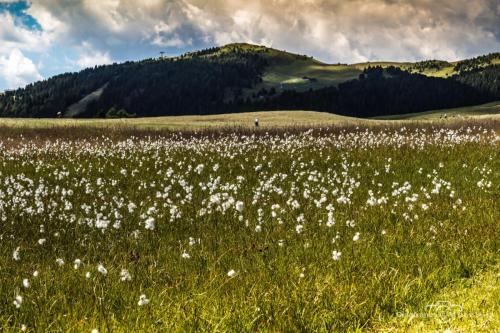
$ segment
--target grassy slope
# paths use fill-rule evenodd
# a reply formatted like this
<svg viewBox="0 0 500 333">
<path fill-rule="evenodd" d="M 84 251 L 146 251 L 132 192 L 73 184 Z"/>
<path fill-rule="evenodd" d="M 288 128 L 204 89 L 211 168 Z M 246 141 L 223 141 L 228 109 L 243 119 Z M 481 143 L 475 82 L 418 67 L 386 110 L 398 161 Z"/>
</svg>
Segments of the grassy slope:
<svg viewBox="0 0 500 333">
<path fill-rule="evenodd" d="M 413 113 L 409 114 L 388 116 L 375 117 L 374 119 L 387 120 L 431 120 L 440 119 L 446 115 L 447 118 L 466 118 L 475 117 L 492 116 L 496 116 L 500 115 L 500 101 L 496 101 L 498 102 L 494 102 L 476 106 L 464 107 L 450 109 L 436 110 L 418 113 Z"/>
<path fill-rule="evenodd" d="M 271 64 L 266 70 L 263 76 L 263 82 L 250 89 L 245 92 L 244 96 L 248 97 L 264 88 L 268 90 L 274 88 L 279 92 L 285 90 L 291 90 L 304 91 L 310 89 L 317 89 L 338 84 L 350 80 L 358 78 L 359 74 L 366 68 L 370 66 L 379 66 L 386 67 L 393 66 L 408 70 L 414 64 L 411 62 L 390 62 L 384 61 L 374 62 L 358 63 L 349 65 L 343 64 L 325 64 L 313 58 L 300 56 L 290 53 L 273 49 L 267 49 L 267 56 L 272 59 Z M 450 62 L 451 65 L 438 70 L 429 69 L 420 73 L 429 76 L 446 78 L 457 73 L 454 69 L 455 62 Z M 242 44 L 237 45 L 244 45 L 246 49 L 264 50 L 265 48 Z M 492 64 L 500 63 L 500 58 L 492 61 Z M 303 78 L 305 77 L 317 79 L 313 82 Z"/>
<path fill-rule="evenodd" d="M 434 297 L 428 306 L 419 308 L 415 311 L 409 310 L 403 311 L 391 320 L 376 326 L 374 331 L 385 332 L 442 332 L 447 329 L 453 332 L 493 332 L 500 327 L 500 265 L 498 264 L 469 279 L 461 279 L 444 289 Z M 443 308 L 448 315 L 441 315 Z"/>
<path fill-rule="evenodd" d="M 338 84 L 345 81 L 357 78 L 362 71 L 354 66 L 344 65 L 332 65 L 323 63 L 311 57 L 299 55 L 280 50 L 242 43 L 244 44 L 231 44 L 221 48 L 216 52 L 206 56 L 220 56 L 231 51 L 235 46 L 248 52 L 259 52 L 268 59 L 269 65 L 262 77 L 263 82 L 244 92 L 244 96 L 248 97 L 264 88 L 268 90 L 274 88 L 279 92 L 286 89 L 294 89 L 298 91 L 321 88 Z M 312 82 L 303 77 L 315 78 L 318 81 Z"/>
<path fill-rule="evenodd" d="M 393 124 L 395 120 L 405 123 L 411 123 L 417 121 L 446 121 L 451 122 L 466 119 L 500 119 L 500 101 L 483 105 L 453 109 L 439 110 L 407 115 L 383 117 L 374 119 L 360 119 L 321 112 L 307 111 L 268 111 L 232 114 L 200 116 L 179 116 L 121 119 L 26 119 L 0 118 L 0 126 L 24 128 L 44 128 L 81 126 L 104 127 L 128 127 L 154 129 L 159 129 L 163 128 L 177 130 L 234 127 L 244 127 L 249 128 L 253 127 L 255 118 L 259 118 L 260 126 L 264 128 L 289 127 L 308 127 L 350 125 L 374 125 Z M 447 120 L 439 119 L 443 114 L 447 114 Z"/>
<path fill-rule="evenodd" d="M 181 129 L 196 129 L 230 127 L 253 127 L 255 118 L 259 118 L 260 123 L 262 127 L 279 127 L 310 126 L 331 125 L 341 123 L 358 123 L 364 121 L 355 118 L 345 117 L 327 113 L 307 111 L 272 111 L 270 112 L 257 112 L 233 114 L 198 116 L 178 116 L 124 119 L 22 119 L 6 118 L 0 119 L 0 125 L 11 127 L 43 128 L 50 127 L 85 126 L 100 126 L 105 127 L 114 126 L 121 127 L 158 128 Z"/>
<path fill-rule="evenodd" d="M 259 90 L 263 88 L 269 89 L 273 87 L 279 92 L 285 90 L 289 90 L 294 89 L 298 91 L 304 91 L 310 89 L 317 89 L 339 84 L 348 80 L 356 79 L 362 71 L 352 66 L 342 65 L 332 65 L 324 64 L 312 59 L 299 59 L 287 64 L 279 64 L 270 66 L 263 75 L 263 82 L 250 91 L 251 93 Z M 313 78 L 317 81 L 311 82 L 303 77 Z"/>
</svg>

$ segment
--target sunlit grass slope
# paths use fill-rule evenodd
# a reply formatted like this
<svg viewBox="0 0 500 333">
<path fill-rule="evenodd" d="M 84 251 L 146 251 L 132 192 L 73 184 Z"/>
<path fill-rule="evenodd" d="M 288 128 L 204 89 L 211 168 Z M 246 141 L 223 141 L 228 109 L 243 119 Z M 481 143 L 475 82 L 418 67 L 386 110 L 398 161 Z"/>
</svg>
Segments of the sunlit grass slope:
<svg viewBox="0 0 500 333">
<path fill-rule="evenodd" d="M 471 278 L 460 279 L 454 282 L 433 297 L 428 304 L 412 309 L 408 308 L 401 311 L 392 319 L 375 327 L 373 331 L 392 333 L 444 332 L 448 330 L 455 333 L 478 332 L 497 332 L 500 325 L 500 263 L 487 268 Z"/>
<path fill-rule="evenodd" d="M 323 112 L 305 111 L 268 111 L 228 114 L 199 116 L 175 116 L 120 119 L 34 119 L 0 118 L 0 126 L 20 128 L 48 128 L 71 127 L 107 127 L 153 129 L 192 130 L 227 128 L 254 128 L 255 119 L 259 120 L 260 128 L 317 127 L 339 126 L 348 125 L 380 126 L 385 124 L 392 125 L 397 121 L 402 124 L 409 124 L 423 121 L 438 122 L 442 124 L 468 120 L 500 120 L 500 101 L 483 105 L 453 109 L 438 110 L 420 113 L 364 119 L 342 116 Z"/>
<path fill-rule="evenodd" d="M 254 127 L 255 119 L 259 119 L 260 127 L 265 128 L 288 127 L 308 127 L 329 126 L 343 124 L 357 124 L 366 121 L 355 118 L 340 116 L 328 113 L 308 111 L 268 111 L 263 112 L 257 112 L 229 114 L 198 116 L 175 116 L 140 118 L 118 119 L 28 119 L 0 118 L 0 125 L 12 127 L 29 128 L 63 127 L 74 126 L 83 127 L 87 126 L 96 127 L 132 127 L 152 129 L 162 128 L 169 129 L 186 129 L 191 130 L 211 128 L 244 127 Z"/>
<path fill-rule="evenodd" d="M 489 117 L 498 119 L 500 114 L 500 101 L 496 102 L 494 102 L 476 106 L 464 107 L 448 109 L 428 111 L 426 112 L 405 114 L 390 116 L 384 116 L 376 117 L 373 119 L 400 120 L 435 120 L 439 119 L 444 120 L 455 119 L 482 118 Z"/>
</svg>

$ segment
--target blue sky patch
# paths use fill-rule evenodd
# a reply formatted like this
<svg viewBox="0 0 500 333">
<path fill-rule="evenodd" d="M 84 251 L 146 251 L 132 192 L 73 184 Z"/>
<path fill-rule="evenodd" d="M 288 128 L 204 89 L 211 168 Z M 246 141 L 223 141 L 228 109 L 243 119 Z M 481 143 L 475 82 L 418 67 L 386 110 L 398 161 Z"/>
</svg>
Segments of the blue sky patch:
<svg viewBox="0 0 500 333">
<path fill-rule="evenodd" d="M 42 28 L 38 22 L 31 16 L 27 12 L 30 6 L 28 2 L 24 1 L 20 1 L 11 3 L 5 3 L 0 0 L 0 12 L 8 12 L 13 15 L 16 20 L 16 24 L 20 24 L 32 30 L 41 30 Z"/>
</svg>

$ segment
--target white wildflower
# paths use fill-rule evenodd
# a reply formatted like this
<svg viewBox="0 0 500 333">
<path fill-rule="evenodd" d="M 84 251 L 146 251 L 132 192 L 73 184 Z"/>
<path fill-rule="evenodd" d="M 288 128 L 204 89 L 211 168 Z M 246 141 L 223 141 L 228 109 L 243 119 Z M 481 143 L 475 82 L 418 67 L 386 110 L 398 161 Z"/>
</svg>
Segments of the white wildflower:
<svg viewBox="0 0 500 333">
<path fill-rule="evenodd" d="M 150 301 L 147 297 L 146 299 L 146 295 L 142 294 L 139 298 L 138 305 L 141 306 L 149 304 Z"/>
<path fill-rule="evenodd" d="M 228 271 L 227 275 L 229 278 L 233 278 L 236 274 L 236 271 L 232 269 Z"/>
<path fill-rule="evenodd" d="M 20 308 L 23 301 L 23 297 L 19 295 L 18 294 L 15 298 L 15 300 L 13 302 L 14 306 L 18 309 Z"/>
<path fill-rule="evenodd" d="M 151 217 L 150 217 L 145 220 L 145 228 L 149 230 L 154 230 L 155 228 L 155 219 Z"/>
<path fill-rule="evenodd" d="M 20 259 L 20 247 L 17 247 L 13 252 L 12 256 L 15 261 L 19 261 Z"/>
<path fill-rule="evenodd" d="M 97 268 L 98 272 L 105 276 L 105 274 L 106 276 L 108 272 L 106 268 L 101 264 L 99 264 Z"/>
<path fill-rule="evenodd" d="M 130 281 L 132 278 L 128 270 L 126 269 L 122 269 L 120 273 L 120 280 L 125 282 L 126 281 Z"/>
<path fill-rule="evenodd" d="M 239 212 L 242 212 L 244 208 L 244 203 L 241 201 L 237 201 L 235 205 L 235 209 Z"/>
</svg>

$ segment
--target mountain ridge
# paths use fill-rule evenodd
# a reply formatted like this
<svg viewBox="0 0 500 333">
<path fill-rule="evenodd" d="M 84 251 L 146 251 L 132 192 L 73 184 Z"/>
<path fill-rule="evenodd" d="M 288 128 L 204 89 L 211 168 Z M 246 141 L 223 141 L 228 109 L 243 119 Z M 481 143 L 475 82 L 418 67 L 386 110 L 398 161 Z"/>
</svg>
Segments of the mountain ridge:
<svg viewBox="0 0 500 333">
<path fill-rule="evenodd" d="M 402 110 L 392 109 L 387 111 L 400 113 L 424 111 L 430 107 L 458 107 L 491 101 L 498 96 L 498 67 L 500 63 L 500 52 L 452 63 L 439 60 L 431 60 L 414 63 L 375 62 L 355 64 L 326 64 L 306 55 L 300 55 L 263 46 L 243 43 L 234 43 L 223 46 L 188 53 L 175 57 L 162 57 L 88 68 L 78 72 L 61 74 L 0 95 L 0 116 L 29 117 L 54 117 L 59 114 L 88 117 L 146 116 L 225 113 L 257 110 L 267 107 L 280 107 L 284 104 L 293 108 L 309 106 L 314 110 L 331 112 L 338 111 L 342 114 L 350 115 L 359 111 L 340 104 L 351 94 L 345 89 L 357 89 L 360 97 L 366 100 L 363 107 L 374 108 L 381 112 L 382 99 L 394 99 Z M 394 93 L 401 93 L 396 87 L 404 82 L 405 89 L 428 97 L 426 102 L 407 111 L 400 97 L 384 95 L 382 87 L 392 87 Z M 434 86 L 439 93 L 430 93 L 421 88 L 424 81 Z M 78 112 L 69 113 L 69 107 L 79 105 Z M 320 97 L 322 103 L 307 100 Z M 459 99 L 455 102 L 449 98 L 453 95 Z M 416 98 L 408 97 L 406 102 L 411 102 Z M 296 100 L 296 106 L 290 98 Z M 96 94 L 102 86 L 103 90 Z"/>
</svg>

